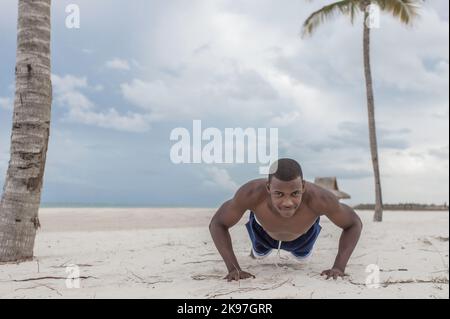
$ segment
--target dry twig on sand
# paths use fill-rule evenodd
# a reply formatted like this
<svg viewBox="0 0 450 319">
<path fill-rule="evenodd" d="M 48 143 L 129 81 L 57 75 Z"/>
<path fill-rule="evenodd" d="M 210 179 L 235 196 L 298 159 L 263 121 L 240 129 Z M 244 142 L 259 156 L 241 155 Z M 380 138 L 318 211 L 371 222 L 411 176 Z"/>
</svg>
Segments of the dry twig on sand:
<svg viewBox="0 0 450 319">
<path fill-rule="evenodd" d="M 220 289 L 211 293 L 207 294 L 205 297 L 209 299 L 210 299 L 227 295 L 235 293 L 249 292 L 252 291 L 261 291 L 274 290 L 290 282 L 292 282 L 292 278 L 268 287 L 250 287 L 240 288 L 236 290 L 228 290 Z"/>
<path fill-rule="evenodd" d="M 73 278 L 69 277 L 70 278 L 64 277 L 49 276 L 45 276 L 43 277 L 39 277 L 31 278 L 21 279 L 6 281 L 7 282 L 27 282 L 31 281 L 48 280 L 64 280 L 71 279 L 69 280 L 88 279 L 98 279 L 97 277 L 89 276 L 82 276 Z"/>
<path fill-rule="evenodd" d="M 37 288 L 44 287 L 56 292 L 59 296 L 62 296 L 62 294 L 56 289 L 47 285 L 43 284 L 41 284 L 41 285 L 29 287 L 23 288 L 19 288 L 15 289 L 15 291 L 24 290 L 36 289 Z"/>
</svg>

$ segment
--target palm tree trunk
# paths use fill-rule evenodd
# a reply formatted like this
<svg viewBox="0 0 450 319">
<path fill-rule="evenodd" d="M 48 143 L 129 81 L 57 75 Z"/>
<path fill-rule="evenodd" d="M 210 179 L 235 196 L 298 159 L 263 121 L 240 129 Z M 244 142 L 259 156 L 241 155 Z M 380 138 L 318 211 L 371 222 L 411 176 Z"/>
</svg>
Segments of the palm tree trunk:
<svg viewBox="0 0 450 319">
<path fill-rule="evenodd" d="M 370 147 L 373 166 L 375 185 L 375 206 L 374 221 L 381 222 L 383 215 L 383 210 L 381 186 L 379 167 L 378 151 L 375 120 L 374 98 L 370 59 L 370 28 L 367 24 L 369 14 L 366 10 L 371 1 L 366 1 L 364 8 L 365 15 L 364 22 L 363 48 L 364 54 L 364 64 L 366 84 L 367 97 L 368 117 L 369 127 Z"/>
<path fill-rule="evenodd" d="M 16 83 L 9 165 L 0 205 L 0 262 L 14 262 L 32 259 L 36 232 L 39 226 L 38 211 L 39 210 L 49 134 L 52 96 L 50 47 L 51 25 L 51 0 L 18 0 L 18 26 L 15 77 Z"/>
</svg>

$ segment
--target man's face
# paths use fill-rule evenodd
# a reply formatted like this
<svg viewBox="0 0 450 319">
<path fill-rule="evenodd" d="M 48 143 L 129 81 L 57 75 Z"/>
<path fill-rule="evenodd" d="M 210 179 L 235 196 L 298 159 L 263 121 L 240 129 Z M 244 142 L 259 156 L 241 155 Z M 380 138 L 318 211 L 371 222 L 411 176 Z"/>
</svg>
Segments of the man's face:
<svg viewBox="0 0 450 319">
<path fill-rule="evenodd" d="M 268 193 L 269 192 L 272 204 L 275 209 L 281 216 L 285 218 L 289 218 L 295 215 L 297 209 L 301 203 L 303 194 L 305 190 L 305 184 L 303 180 L 299 177 L 298 178 L 288 182 L 279 180 L 275 177 L 272 177 L 272 181 L 267 184 Z"/>
</svg>

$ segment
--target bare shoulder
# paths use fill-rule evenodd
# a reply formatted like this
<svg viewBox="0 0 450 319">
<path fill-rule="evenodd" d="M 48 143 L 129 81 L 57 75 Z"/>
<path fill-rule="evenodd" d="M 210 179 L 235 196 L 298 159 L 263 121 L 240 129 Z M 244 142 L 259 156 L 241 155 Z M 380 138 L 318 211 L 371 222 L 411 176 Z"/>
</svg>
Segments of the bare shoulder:
<svg viewBox="0 0 450 319">
<path fill-rule="evenodd" d="M 239 188 L 234 197 L 233 201 L 240 206 L 245 206 L 246 209 L 253 209 L 266 199 L 267 194 L 266 187 L 266 179 L 257 179 L 248 182 Z"/>
<path fill-rule="evenodd" d="M 334 209 L 339 206 L 339 202 L 335 195 L 329 191 L 315 184 L 310 182 L 306 182 L 307 195 L 306 199 L 309 207 L 318 213 L 322 213 L 330 209 Z"/>
</svg>

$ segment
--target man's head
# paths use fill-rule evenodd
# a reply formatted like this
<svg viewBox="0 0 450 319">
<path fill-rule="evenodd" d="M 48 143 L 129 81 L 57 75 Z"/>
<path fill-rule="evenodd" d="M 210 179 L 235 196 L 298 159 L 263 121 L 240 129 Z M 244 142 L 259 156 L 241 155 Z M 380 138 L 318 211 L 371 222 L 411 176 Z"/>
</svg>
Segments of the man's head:
<svg viewBox="0 0 450 319">
<path fill-rule="evenodd" d="M 303 179 L 303 173 L 299 163 L 291 159 L 280 159 L 272 165 L 268 179 L 267 188 L 270 195 L 271 202 L 276 211 L 283 217 L 288 218 L 292 217 L 296 212 L 302 201 L 302 197 L 305 190 L 305 183 Z"/>
</svg>

